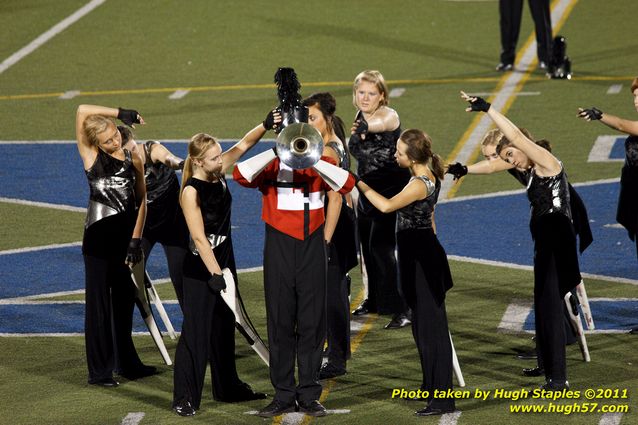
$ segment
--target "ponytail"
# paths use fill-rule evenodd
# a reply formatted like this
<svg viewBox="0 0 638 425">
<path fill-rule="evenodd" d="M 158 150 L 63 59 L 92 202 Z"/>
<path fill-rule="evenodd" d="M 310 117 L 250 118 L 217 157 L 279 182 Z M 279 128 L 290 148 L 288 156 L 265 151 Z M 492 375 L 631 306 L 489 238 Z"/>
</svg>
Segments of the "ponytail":
<svg viewBox="0 0 638 425">
<path fill-rule="evenodd" d="M 432 151 L 431 165 L 430 168 L 435 176 L 440 180 L 444 180 L 445 171 L 443 166 L 443 162 L 440 156 Z"/>
<path fill-rule="evenodd" d="M 184 162 L 184 166 L 182 172 L 182 177 L 180 191 L 180 197 L 181 199 L 181 194 L 183 191 L 187 182 L 192 176 L 193 172 L 192 167 L 192 161 L 190 155 L 187 155 L 187 156 Z"/>
</svg>

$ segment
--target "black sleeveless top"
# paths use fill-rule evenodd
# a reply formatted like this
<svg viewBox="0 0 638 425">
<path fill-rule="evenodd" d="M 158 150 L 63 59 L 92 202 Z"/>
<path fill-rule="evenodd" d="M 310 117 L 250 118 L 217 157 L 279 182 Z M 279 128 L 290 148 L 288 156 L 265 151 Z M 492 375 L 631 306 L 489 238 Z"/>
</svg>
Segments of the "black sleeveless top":
<svg viewBox="0 0 638 425">
<path fill-rule="evenodd" d="M 349 171 L 350 169 L 350 159 L 342 144 L 335 141 L 331 141 L 326 144 L 326 146 L 332 148 L 336 153 L 339 159 L 339 166 L 343 169 Z"/>
<path fill-rule="evenodd" d="M 231 210 L 232 198 L 225 179 L 223 176 L 216 182 L 208 182 L 192 177 L 187 181 L 186 186 L 191 186 L 196 190 L 200 200 L 200 208 L 204 225 L 204 231 L 213 248 L 219 245 L 227 239 L 231 234 Z M 191 240 L 191 252 L 196 253 L 194 245 Z"/>
<path fill-rule="evenodd" d="M 124 150 L 125 160 L 120 160 L 110 155 L 98 148 L 98 153 L 95 161 L 89 170 L 85 170 L 88 181 L 90 193 L 85 224 L 85 229 L 100 220 L 107 217 L 122 213 L 135 211 L 136 207 L 135 192 L 135 169 L 130 151 Z"/>
<path fill-rule="evenodd" d="M 427 188 L 427 194 L 426 198 L 414 202 L 398 210 L 397 215 L 397 233 L 404 230 L 425 229 L 433 229 L 432 216 L 438 197 L 441 185 L 438 178 L 434 184 L 427 176 L 413 177 L 409 180 L 418 179 L 424 182 Z"/>
<path fill-rule="evenodd" d="M 145 226 L 146 229 L 151 229 L 167 222 L 172 222 L 179 207 L 179 197 L 180 185 L 175 171 L 171 168 L 160 162 L 154 163 L 151 158 L 151 151 L 153 146 L 160 143 L 156 141 L 147 141 L 144 145 L 146 160 L 144 166 L 144 170 L 147 193 L 147 216 Z"/>
<path fill-rule="evenodd" d="M 571 220 L 570 198 L 567 177 L 561 163 L 561 170 L 557 175 L 549 177 L 541 177 L 536 174 L 534 169 L 530 169 L 527 187 L 527 195 L 530 202 L 531 214 L 532 220 L 544 215 L 555 213 L 559 213 L 565 215 Z"/>
</svg>

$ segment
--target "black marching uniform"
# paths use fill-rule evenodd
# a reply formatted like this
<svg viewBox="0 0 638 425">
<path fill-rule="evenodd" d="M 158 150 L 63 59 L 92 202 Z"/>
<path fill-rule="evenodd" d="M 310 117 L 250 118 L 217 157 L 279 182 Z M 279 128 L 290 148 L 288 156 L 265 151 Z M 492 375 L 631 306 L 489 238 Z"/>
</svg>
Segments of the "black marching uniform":
<svg viewBox="0 0 638 425">
<path fill-rule="evenodd" d="M 183 309 L 183 291 L 182 276 L 183 262 L 188 249 L 188 229 L 179 203 L 180 185 L 174 170 L 161 162 L 152 163 L 151 152 L 153 146 L 160 143 L 153 141 L 147 141 L 144 145 L 146 157 L 144 169 L 147 192 L 147 215 L 142 240 L 142 246 L 145 258 L 148 259 L 150 253 L 156 243 L 161 243 L 166 256 L 170 278 L 174 286 L 180 305 Z"/>
<path fill-rule="evenodd" d="M 362 252 L 368 275 L 368 311 L 383 314 L 395 314 L 405 312 L 406 308 L 397 284 L 395 251 L 396 245 L 395 227 L 396 223 L 396 213 L 383 214 L 370 203 L 364 196 L 359 196 L 357 223 Z M 394 158 L 396 143 L 401 133 L 400 127 L 394 130 L 377 133 L 367 133 L 365 140 L 351 137 L 349 144 L 350 153 L 357 159 L 357 172 L 361 179 L 373 189 L 387 198 L 391 198 L 402 190 L 410 179 L 409 171 L 398 166 Z"/>
<path fill-rule="evenodd" d="M 423 376 L 422 390 L 428 391 L 430 407 L 443 410 L 454 410 L 455 404 L 454 399 L 433 398 L 433 390 L 447 391 L 453 388 L 452 348 L 449 334 L 445 303 L 446 292 L 453 286 L 451 274 L 446 254 L 433 229 L 432 216 L 441 186 L 439 179 L 434 183 L 425 176 L 418 176 L 411 179 L 419 179 L 424 182 L 427 188 L 427 197 L 402 208 L 397 213 L 397 235 L 399 274 L 405 299 L 412 311 L 412 330 L 420 358 Z"/>
<path fill-rule="evenodd" d="M 560 384 L 566 382 L 565 329 L 563 325 L 563 299 L 566 293 L 579 284 L 581 279 L 577 254 L 576 238 L 571 213 L 569 188 L 566 174 L 561 163 L 561 172 L 555 176 L 547 177 L 536 176 L 534 168 L 530 171 L 527 192 L 531 210 L 530 230 L 534 241 L 534 291 L 536 342 L 545 372 L 546 379 L 554 381 Z"/>
<path fill-rule="evenodd" d="M 328 362 L 338 368 L 346 368 L 346 361 L 350 355 L 350 320 L 349 289 L 347 272 L 358 264 L 357 257 L 355 217 L 353 209 L 347 206 L 345 196 L 341 195 L 342 205 L 337 225 L 333 234 L 328 254 L 327 285 L 327 328 Z M 333 141 L 325 144 L 336 152 L 339 159 L 339 164 L 342 169 L 349 170 L 350 166 L 350 161 L 346 152 L 341 144 Z M 326 209 L 328 204 L 328 200 L 326 196 Z"/>
<path fill-rule="evenodd" d="M 207 283 L 211 275 L 196 251 L 193 243 L 184 260 L 183 273 L 183 308 L 184 318 L 181 335 L 176 350 L 174 372 L 174 390 L 173 401 L 174 405 L 183 400 L 189 401 L 194 409 L 199 409 L 201 401 L 207 364 L 210 360 L 213 398 L 220 401 L 231 401 L 237 392 L 245 390 L 246 385 L 238 378 L 235 361 L 234 315 L 218 293 L 214 292 Z M 191 177 L 185 185 L 194 187 L 198 194 L 205 232 L 211 244 L 215 257 L 221 268 L 229 268 L 237 282 L 236 268 L 231 236 L 231 196 L 224 178 L 212 183 Z"/>
<path fill-rule="evenodd" d="M 513 64 L 516 56 L 516 47 L 518 40 L 520 31 L 523 5 L 523 0 L 499 0 L 501 43 L 502 48 L 500 60 L 504 64 Z M 537 45 L 537 53 L 538 59 L 548 65 L 551 58 L 552 40 L 552 30 L 549 0 L 528 0 L 529 5 L 534 22 Z"/>
<path fill-rule="evenodd" d="M 135 169 L 130 151 L 124 150 L 125 160 L 119 160 L 98 148 L 96 160 L 89 170 L 85 171 L 88 180 L 90 192 L 82 248 L 85 266 L 86 291 L 85 296 L 85 333 L 86 351 L 89 374 L 89 383 L 96 383 L 111 378 L 116 367 L 120 372 L 135 371 L 143 366 L 135 349 L 131 336 L 135 289 L 129 270 L 125 263 L 128 245 L 134 229 L 138 213 L 135 195 Z"/>
</svg>

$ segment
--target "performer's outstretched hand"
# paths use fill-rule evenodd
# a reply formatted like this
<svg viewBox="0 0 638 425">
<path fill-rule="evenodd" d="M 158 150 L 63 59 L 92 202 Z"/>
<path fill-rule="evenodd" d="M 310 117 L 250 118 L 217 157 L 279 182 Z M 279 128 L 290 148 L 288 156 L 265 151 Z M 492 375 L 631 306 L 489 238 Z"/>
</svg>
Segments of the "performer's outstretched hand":
<svg viewBox="0 0 638 425">
<path fill-rule="evenodd" d="M 146 124 L 141 116 L 136 110 L 132 110 L 121 108 L 118 108 L 118 113 L 117 118 L 121 121 L 126 125 L 132 128 L 135 128 L 134 124 Z"/>
<path fill-rule="evenodd" d="M 579 107 L 577 116 L 586 120 L 587 121 L 600 120 L 602 117 L 603 112 L 595 107 L 590 108 L 592 109 L 586 109 L 580 108 Z"/>
<path fill-rule="evenodd" d="M 446 172 L 447 174 L 451 174 L 454 176 L 454 180 L 457 180 L 464 176 L 468 174 L 468 168 L 464 165 L 459 162 L 456 162 L 456 163 L 448 165 Z"/>
<path fill-rule="evenodd" d="M 276 130 L 281 122 L 282 120 L 280 107 L 277 107 L 269 112 L 262 124 L 266 130 Z"/>
<path fill-rule="evenodd" d="M 141 243 L 141 238 L 132 238 L 129 243 L 125 263 L 132 266 L 138 264 L 141 260 L 142 262 L 143 254 Z"/>
<path fill-rule="evenodd" d="M 465 109 L 466 112 L 480 111 L 484 112 L 488 112 L 489 108 L 490 108 L 491 104 L 480 97 L 470 96 L 465 93 L 466 92 L 461 91 L 461 95 L 462 99 L 470 103 L 470 106 Z"/>
<path fill-rule="evenodd" d="M 209 280 L 207 281 L 208 285 L 214 292 L 218 293 L 225 289 L 226 289 L 226 284 L 222 274 L 213 274 Z"/>
</svg>

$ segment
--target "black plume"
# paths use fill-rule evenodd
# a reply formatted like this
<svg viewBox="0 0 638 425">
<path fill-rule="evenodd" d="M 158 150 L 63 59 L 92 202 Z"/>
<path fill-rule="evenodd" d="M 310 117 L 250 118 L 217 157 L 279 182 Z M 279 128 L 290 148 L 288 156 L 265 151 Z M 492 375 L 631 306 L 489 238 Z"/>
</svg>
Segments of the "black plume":
<svg viewBox="0 0 638 425">
<path fill-rule="evenodd" d="M 302 99 L 299 90 L 301 86 L 297 78 L 297 76 L 293 68 L 279 68 L 274 76 L 274 81 L 277 85 L 278 89 L 277 90 L 280 106 L 285 111 L 291 110 L 296 107 L 300 107 Z"/>
</svg>

